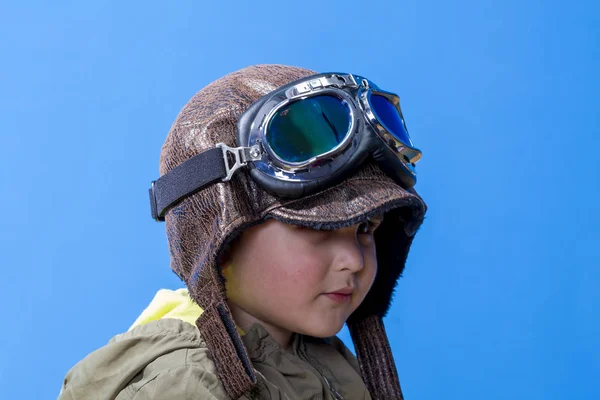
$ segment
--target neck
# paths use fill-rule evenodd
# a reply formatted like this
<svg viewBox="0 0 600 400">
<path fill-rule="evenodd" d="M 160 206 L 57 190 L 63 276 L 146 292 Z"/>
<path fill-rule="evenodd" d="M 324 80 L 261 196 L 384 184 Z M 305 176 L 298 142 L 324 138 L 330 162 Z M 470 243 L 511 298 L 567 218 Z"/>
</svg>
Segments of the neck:
<svg viewBox="0 0 600 400">
<path fill-rule="evenodd" d="M 292 339 L 292 332 L 284 329 L 255 317 L 228 299 L 228 304 L 235 322 L 238 327 L 247 332 L 254 323 L 260 324 L 269 334 L 283 349 L 287 349 L 290 347 Z"/>
</svg>

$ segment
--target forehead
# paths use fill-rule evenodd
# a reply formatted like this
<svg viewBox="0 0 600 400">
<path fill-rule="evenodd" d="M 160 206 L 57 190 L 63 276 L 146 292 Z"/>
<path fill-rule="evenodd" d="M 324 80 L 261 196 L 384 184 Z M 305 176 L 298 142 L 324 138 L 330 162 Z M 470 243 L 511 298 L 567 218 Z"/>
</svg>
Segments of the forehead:
<svg viewBox="0 0 600 400">
<path fill-rule="evenodd" d="M 316 229 L 308 226 L 283 222 L 276 219 L 269 219 L 264 222 L 246 229 L 242 233 L 244 240 L 257 241 L 266 241 L 274 244 L 284 239 L 286 240 L 305 239 L 312 236 L 325 237 L 349 228 L 347 227 L 341 227 L 337 229 L 330 230 L 324 229 Z M 364 220 L 356 223 L 350 226 L 355 227 L 360 224 L 371 220 L 381 220 L 382 216 L 374 216 L 369 218 L 365 217 Z"/>
</svg>

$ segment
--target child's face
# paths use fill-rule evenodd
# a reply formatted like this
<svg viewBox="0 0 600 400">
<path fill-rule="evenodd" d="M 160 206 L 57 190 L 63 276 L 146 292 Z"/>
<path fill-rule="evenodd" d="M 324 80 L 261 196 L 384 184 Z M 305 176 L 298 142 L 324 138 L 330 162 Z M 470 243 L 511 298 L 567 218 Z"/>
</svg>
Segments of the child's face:
<svg viewBox="0 0 600 400">
<path fill-rule="evenodd" d="M 380 222 L 379 218 L 370 222 L 332 231 L 314 230 L 271 220 L 243 231 L 222 268 L 226 280 L 227 296 L 237 321 L 240 315 L 247 321 L 260 322 L 267 330 L 272 329 L 282 332 L 294 332 L 317 337 L 328 337 L 337 333 L 351 314 L 362 302 L 372 285 L 377 271 L 376 251 L 373 232 Z M 352 292 L 348 294 L 332 294 L 340 291 Z"/>
</svg>

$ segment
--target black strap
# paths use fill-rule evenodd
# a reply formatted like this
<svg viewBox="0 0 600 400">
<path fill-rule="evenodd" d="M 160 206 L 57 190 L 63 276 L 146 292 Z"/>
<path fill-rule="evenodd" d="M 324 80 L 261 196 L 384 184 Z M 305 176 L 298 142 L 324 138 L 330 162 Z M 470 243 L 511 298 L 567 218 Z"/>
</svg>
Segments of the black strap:
<svg viewBox="0 0 600 400">
<path fill-rule="evenodd" d="M 149 190 L 152 217 L 158 221 L 164 221 L 164 217 L 168 208 L 169 208 L 187 196 L 196 192 L 213 183 L 226 177 L 227 173 L 223 155 L 223 151 L 219 146 L 205 151 L 187 160 L 174 168 L 168 173 L 164 175 L 157 180 L 152 182 L 152 186 Z"/>
</svg>

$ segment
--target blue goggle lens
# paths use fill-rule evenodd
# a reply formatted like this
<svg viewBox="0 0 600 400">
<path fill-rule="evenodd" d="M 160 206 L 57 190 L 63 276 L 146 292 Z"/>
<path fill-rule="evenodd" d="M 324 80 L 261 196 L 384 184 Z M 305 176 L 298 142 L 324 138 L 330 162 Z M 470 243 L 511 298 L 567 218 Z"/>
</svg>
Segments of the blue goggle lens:
<svg viewBox="0 0 600 400">
<path fill-rule="evenodd" d="M 370 103 L 376 117 L 385 127 L 389 132 L 406 145 L 413 146 L 405 126 L 404 122 L 394 104 L 385 97 L 377 94 L 371 94 L 370 99 Z"/>
<path fill-rule="evenodd" d="M 329 152 L 341 143 L 349 133 L 352 121 L 350 108 L 346 101 L 332 95 L 322 95 L 304 99 L 288 104 L 277 111 L 270 121 L 267 128 L 266 139 L 272 150 L 283 160 L 289 162 L 303 162 L 322 154 Z"/>
</svg>

